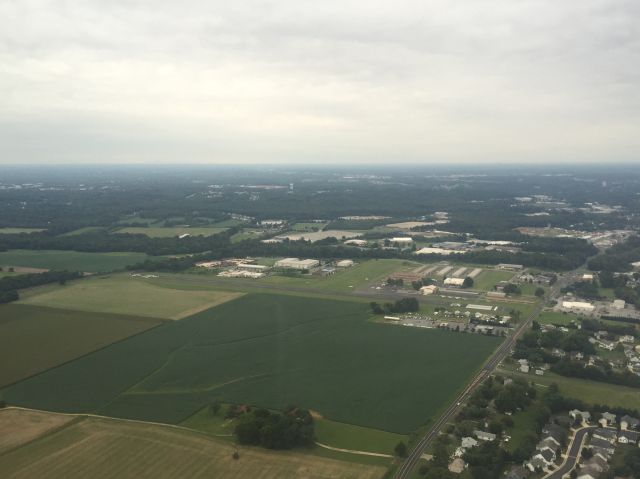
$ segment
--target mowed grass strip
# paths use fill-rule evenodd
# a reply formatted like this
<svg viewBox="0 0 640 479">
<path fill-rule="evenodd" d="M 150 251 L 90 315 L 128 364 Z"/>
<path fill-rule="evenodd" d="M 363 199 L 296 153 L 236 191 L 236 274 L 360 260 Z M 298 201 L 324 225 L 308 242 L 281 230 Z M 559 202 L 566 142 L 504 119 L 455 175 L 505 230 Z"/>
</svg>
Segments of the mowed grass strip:
<svg viewBox="0 0 640 479">
<path fill-rule="evenodd" d="M 212 236 L 218 234 L 227 230 L 227 228 L 213 227 L 126 227 L 114 231 L 114 233 L 123 234 L 142 234 L 151 237 L 159 238 L 174 237 L 184 234 L 188 234 L 192 236 Z"/>
<path fill-rule="evenodd" d="M 0 234 L 20 234 L 24 233 L 28 234 L 32 233 L 36 233 L 40 232 L 45 231 L 45 229 L 39 228 L 23 228 L 7 227 L 3 227 L 5 228 L 0 228 Z"/>
<path fill-rule="evenodd" d="M 632 388 L 605 383 L 561 376 L 547 371 L 544 376 L 536 376 L 511 370 L 501 369 L 499 373 L 522 378 L 532 382 L 543 387 L 547 387 L 553 383 L 558 385 L 562 394 L 568 397 L 581 400 L 591 405 L 604 404 L 613 407 L 619 407 L 631 409 L 637 409 L 640 402 L 640 390 Z"/>
<path fill-rule="evenodd" d="M 474 280 L 474 284 L 473 288 L 487 291 L 491 291 L 495 285 L 501 281 L 507 281 L 511 279 L 516 274 L 512 272 L 492 270 L 484 269 Z"/>
<path fill-rule="evenodd" d="M 243 403 L 279 410 L 293 404 L 314 410 L 331 420 L 399 433 L 408 433 L 432 418 L 464 385 L 501 340 L 494 337 L 386 325 L 369 322 L 370 313 L 367 304 L 282 295 L 250 294 L 180 321 L 171 322 L 8 388 L 4 395 L 10 403 L 41 409 L 75 412 L 98 412 L 105 415 L 173 423 L 179 423 L 214 400 L 230 403 Z"/>
<path fill-rule="evenodd" d="M 28 296 L 19 302 L 23 304 L 45 306 L 72 310 L 91 311 L 170 319 L 180 319 L 238 297 L 243 293 L 217 291 L 179 290 L 160 287 L 142 278 L 122 274 L 109 277 L 97 277 L 74 282 L 68 285 L 49 288 L 42 293 Z"/>
<path fill-rule="evenodd" d="M 20 380 L 109 345 L 110 344 L 154 327 L 162 322 L 158 319 L 98 313 L 90 313 L 34 306 L 13 304 L 0 305 L 0 381 L 0 387 Z"/>
<path fill-rule="evenodd" d="M 66 479 L 147 478 L 159 479 L 224 477 L 230 479 L 260 478 L 265 479 L 283 479 L 304 477 L 308 479 L 334 478 L 339 479 L 355 478 L 370 479 L 380 478 L 384 473 L 384 468 L 328 459 L 298 452 L 274 452 L 251 448 L 241 448 L 239 460 L 232 459 L 236 446 L 196 433 L 148 424 L 133 423 L 95 418 L 88 418 L 8 453 L 0 457 L 0 476 L 17 479 L 28 478 Z"/>
<path fill-rule="evenodd" d="M 0 253 L 0 266 L 19 266 L 48 269 L 90 272 L 105 272 L 124 269 L 126 266 L 142 262 L 149 258 L 145 253 L 118 252 L 108 253 L 95 253 L 54 250 L 10 250 Z"/>
</svg>

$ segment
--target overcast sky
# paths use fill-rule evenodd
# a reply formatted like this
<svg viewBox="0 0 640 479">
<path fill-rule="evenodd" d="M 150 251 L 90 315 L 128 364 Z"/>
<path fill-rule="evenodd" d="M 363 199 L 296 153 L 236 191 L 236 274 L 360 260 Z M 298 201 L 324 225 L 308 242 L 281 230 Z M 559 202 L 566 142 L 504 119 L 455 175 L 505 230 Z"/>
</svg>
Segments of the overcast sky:
<svg viewBox="0 0 640 479">
<path fill-rule="evenodd" d="M 373 164 L 469 162 L 640 162 L 640 0 L 364 0 L 198 1 L 72 0 L 66 1 L 0 0 L 0 163 L 369 163 Z"/>
</svg>

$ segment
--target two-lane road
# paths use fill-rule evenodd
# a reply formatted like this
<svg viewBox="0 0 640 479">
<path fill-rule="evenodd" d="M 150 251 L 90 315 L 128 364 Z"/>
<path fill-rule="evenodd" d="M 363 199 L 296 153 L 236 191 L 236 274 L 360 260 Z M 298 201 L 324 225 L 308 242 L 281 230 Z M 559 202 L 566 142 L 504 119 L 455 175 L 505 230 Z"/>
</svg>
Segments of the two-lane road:
<svg viewBox="0 0 640 479">
<path fill-rule="evenodd" d="M 496 369 L 499 364 L 510 354 L 518 338 L 530 327 L 532 322 L 538 317 L 544 307 L 544 302 L 540 301 L 525 319 L 494 353 L 465 389 L 453 402 L 430 428 L 416 445 L 396 472 L 395 479 L 406 479 L 417 464 L 430 443 L 438 434 L 445 424 L 457 414 L 463 403 L 472 393 L 479 384 Z M 548 298 L 553 299 L 559 295 L 561 289 L 574 279 L 574 272 L 569 272 L 556 282 L 550 290 Z"/>
<path fill-rule="evenodd" d="M 597 426 L 587 426 L 589 427 L 584 427 L 578 430 L 575 435 L 572 442 L 569 447 L 565 460 L 559 468 L 545 476 L 543 479 L 562 479 L 564 475 L 569 473 L 576 465 L 580 457 L 580 453 L 585 440 L 590 430 L 596 429 Z"/>
</svg>

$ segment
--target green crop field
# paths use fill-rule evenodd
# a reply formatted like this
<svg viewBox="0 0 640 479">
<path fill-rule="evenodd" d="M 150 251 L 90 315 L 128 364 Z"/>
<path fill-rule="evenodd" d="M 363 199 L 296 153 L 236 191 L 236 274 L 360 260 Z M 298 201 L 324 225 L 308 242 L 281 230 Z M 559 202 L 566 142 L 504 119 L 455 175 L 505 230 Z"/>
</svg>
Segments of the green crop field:
<svg viewBox="0 0 640 479">
<path fill-rule="evenodd" d="M 366 304 L 281 295 L 251 294 L 176 322 L 169 322 L 149 331 L 17 384 L 3 391 L 5 399 L 10 403 L 54 411 L 95 411 L 106 415 L 174 423 L 181 422 L 214 400 L 231 403 L 244 403 L 281 410 L 292 403 L 311 409 L 331 420 L 404 434 L 429 421 L 460 389 L 501 341 L 495 337 L 389 326 L 366 321 L 370 315 Z"/>
<path fill-rule="evenodd" d="M 100 277 L 85 279 L 62 286 L 55 285 L 45 288 L 41 294 L 29 295 L 20 301 L 21 304 L 45 306 L 74 310 L 102 312 L 170 319 L 179 319 L 238 297 L 241 293 L 206 290 L 178 290 L 158 286 L 143 278 L 120 274 L 108 277 Z"/>
<path fill-rule="evenodd" d="M 401 441 L 408 442 L 408 436 L 359 426 L 332 421 L 322 418 L 315 419 L 315 429 L 317 441 L 323 444 L 338 448 L 386 454 L 394 454 L 394 447 Z"/>
<path fill-rule="evenodd" d="M 35 233 L 45 231 L 45 229 L 35 228 L 20 228 L 6 227 L 4 228 L 0 228 L 0 234 L 10 234 L 31 233 Z"/>
<path fill-rule="evenodd" d="M 153 319 L 100 313 L 89 313 L 13 304 L 0 305 L 0 386 L 9 384 L 101 348 L 110 344 L 158 325 L 162 321 Z"/>
<path fill-rule="evenodd" d="M 48 250 L 11 250 L 0 253 L 0 266 L 17 266 L 48 269 L 94 272 L 109 271 L 122 269 L 129 265 L 145 261 L 149 257 L 143 253 L 120 252 L 106 253 L 93 253 L 70 251 Z"/>
<path fill-rule="evenodd" d="M 474 280 L 474 289 L 479 289 L 487 291 L 491 291 L 496 284 L 501 281 L 508 281 L 514 276 L 513 272 L 504 271 L 488 270 L 484 269 Z"/>
<path fill-rule="evenodd" d="M 189 234 L 192 236 L 212 236 L 225 231 L 228 228 L 212 227 L 124 227 L 113 232 L 115 233 L 122 234 L 126 233 L 133 234 L 142 234 L 151 237 L 162 238 L 178 236 L 184 234 Z"/>
<path fill-rule="evenodd" d="M 62 479 L 152 478 L 157 479 L 182 478 L 205 478 L 220 477 L 232 479 L 258 478 L 265 479 L 292 479 L 302 477 L 309 479 L 340 478 L 380 479 L 386 470 L 382 467 L 358 464 L 306 454 L 302 451 L 280 452 L 244 447 L 238 449 L 232 444 L 191 431 L 163 426 L 95 418 L 86 418 L 72 422 L 0 456 L 0 477 L 19 479 L 35 478 Z M 240 457 L 236 461 L 232 456 L 237 449 Z"/>
</svg>

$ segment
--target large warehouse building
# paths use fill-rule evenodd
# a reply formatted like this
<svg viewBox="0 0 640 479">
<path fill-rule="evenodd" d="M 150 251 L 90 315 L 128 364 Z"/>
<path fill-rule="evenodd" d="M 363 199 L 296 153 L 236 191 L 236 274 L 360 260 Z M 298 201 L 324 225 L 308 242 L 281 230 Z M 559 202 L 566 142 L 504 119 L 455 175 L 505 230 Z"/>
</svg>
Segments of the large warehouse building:
<svg viewBox="0 0 640 479">
<path fill-rule="evenodd" d="M 274 266 L 277 268 L 291 269 L 303 271 L 309 271 L 317 267 L 321 264 L 318 260 L 310 259 L 286 258 L 276 262 Z"/>
</svg>

